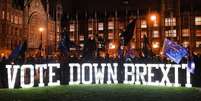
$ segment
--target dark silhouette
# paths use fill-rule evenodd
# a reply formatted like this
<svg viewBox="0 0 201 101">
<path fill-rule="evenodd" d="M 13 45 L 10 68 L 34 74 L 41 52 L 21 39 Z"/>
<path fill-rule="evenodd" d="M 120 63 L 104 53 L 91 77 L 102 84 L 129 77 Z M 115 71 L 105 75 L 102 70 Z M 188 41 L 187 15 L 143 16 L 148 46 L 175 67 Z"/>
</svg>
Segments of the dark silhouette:
<svg viewBox="0 0 201 101">
<path fill-rule="evenodd" d="M 61 39 L 59 44 L 59 48 L 62 54 L 64 54 L 66 56 L 70 49 L 70 48 L 74 48 L 72 47 L 76 48 L 80 48 L 80 46 L 76 45 L 74 42 L 70 41 L 69 35 L 68 34 L 66 30 L 63 31 L 65 32 L 60 33 Z"/>
<path fill-rule="evenodd" d="M 149 47 L 147 46 L 150 46 L 148 39 L 146 35 L 144 35 L 143 38 L 143 46 L 142 51 L 144 55 L 145 59 L 146 58 L 150 55 L 149 52 Z"/>
<path fill-rule="evenodd" d="M 92 37 L 90 38 L 89 39 L 85 41 L 84 46 L 84 50 L 83 54 L 84 58 L 94 58 L 95 57 L 96 49 L 96 40 Z"/>
<path fill-rule="evenodd" d="M 3 57 L 1 62 L 0 63 L 0 75 L 1 85 L 3 88 L 7 88 L 7 71 L 5 66 L 7 63 L 7 61 L 5 57 Z"/>
</svg>

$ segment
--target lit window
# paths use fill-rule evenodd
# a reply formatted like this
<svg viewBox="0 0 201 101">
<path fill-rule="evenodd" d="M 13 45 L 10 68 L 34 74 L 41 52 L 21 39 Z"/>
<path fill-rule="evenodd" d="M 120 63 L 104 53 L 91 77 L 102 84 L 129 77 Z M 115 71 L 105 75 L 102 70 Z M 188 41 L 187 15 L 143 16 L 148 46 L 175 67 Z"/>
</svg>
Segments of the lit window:
<svg viewBox="0 0 201 101">
<path fill-rule="evenodd" d="M 160 43 L 158 42 L 152 42 L 152 46 L 154 49 L 159 48 Z"/>
<path fill-rule="evenodd" d="M 156 20 L 153 25 L 154 27 L 158 27 L 159 26 Z"/>
<path fill-rule="evenodd" d="M 131 43 L 131 49 L 135 49 L 136 47 L 135 48 L 135 43 Z"/>
<path fill-rule="evenodd" d="M 105 34 L 101 33 L 97 35 L 100 37 L 104 37 L 104 35 Z"/>
<path fill-rule="evenodd" d="M 70 51 L 75 51 L 77 49 L 75 48 L 70 48 Z"/>
<path fill-rule="evenodd" d="M 70 41 L 75 41 L 74 34 L 72 33 L 70 33 Z"/>
<path fill-rule="evenodd" d="M 99 31 L 103 31 L 104 29 L 103 23 L 98 23 L 98 29 Z"/>
<path fill-rule="evenodd" d="M 88 36 L 89 38 L 95 36 L 93 34 L 89 34 Z"/>
<path fill-rule="evenodd" d="M 60 37 L 58 33 L 57 35 L 57 39 L 56 37 L 58 43 L 60 41 Z"/>
<path fill-rule="evenodd" d="M 189 42 L 188 41 L 184 41 L 186 42 L 183 42 L 183 46 L 187 48 L 189 46 Z"/>
<path fill-rule="evenodd" d="M 57 23 L 57 28 L 56 26 L 57 29 L 58 34 L 60 32 L 60 28 L 58 24 Z"/>
<path fill-rule="evenodd" d="M 147 28 L 147 24 L 145 20 L 142 20 L 141 23 L 141 28 Z"/>
<path fill-rule="evenodd" d="M 201 47 L 201 41 L 197 41 L 196 44 L 197 49 L 199 47 Z"/>
<path fill-rule="evenodd" d="M 176 26 L 176 18 L 172 17 L 174 18 L 165 18 L 165 26 Z"/>
<path fill-rule="evenodd" d="M 18 18 L 19 17 L 15 16 L 14 21 L 15 25 L 16 24 L 18 23 Z"/>
<path fill-rule="evenodd" d="M 14 21 L 14 17 L 15 16 L 11 15 L 11 23 L 15 22 Z"/>
<path fill-rule="evenodd" d="M 185 37 L 189 37 L 190 35 L 190 29 L 182 29 L 182 36 Z"/>
<path fill-rule="evenodd" d="M 84 36 L 80 36 L 80 41 L 84 41 Z"/>
<path fill-rule="evenodd" d="M 119 22 L 119 29 L 122 30 L 124 29 L 124 23 L 123 22 Z"/>
<path fill-rule="evenodd" d="M 112 21 L 108 22 L 108 28 L 109 30 L 113 30 L 114 28 L 114 23 L 115 22 Z"/>
<path fill-rule="evenodd" d="M 199 36 L 200 38 L 201 34 L 201 30 L 196 30 L 195 34 L 196 32 L 196 36 Z"/>
<path fill-rule="evenodd" d="M 11 13 L 7 12 L 7 19 L 9 22 L 10 18 L 10 14 Z"/>
<path fill-rule="evenodd" d="M 195 17 L 195 25 L 201 25 L 201 17 Z"/>
<path fill-rule="evenodd" d="M 5 19 L 5 11 L 2 11 L 2 19 Z"/>
<path fill-rule="evenodd" d="M 153 32 L 153 36 L 154 38 L 158 38 L 159 36 L 159 31 L 155 30 Z"/>
<path fill-rule="evenodd" d="M 70 24 L 70 32 L 74 32 L 75 30 L 75 24 Z"/>
<path fill-rule="evenodd" d="M 99 43 L 98 46 L 98 48 L 103 48 L 102 44 Z"/>
<path fill-rule="evenodd" d="M 80 44 L 80 47 L 83 48 L 84 46 L 84 44 Z"/>
<path fill-rule="evenodd" d="M 177 35 L 176 30 L 166 30 L 165 33 L 166 37 L 176 37 Z"/>
<path fill-rule="evenodd" d="M 88 31 L 92 31 L 93 29 L 93 25 L 92 24 L 88 24 Z"/>
<path fill-rule="evenodd" d="M 19 20 L 20 20 L 19 16 L 17 16 L 17 24 L 19 24 Z"/>
<path fill-rule="evenodd" d="M 147 37 L 147 32 L 146 31 L 142 31 L 141 33 L 141 37 L 142 39 L 145 34 Z"/>
<path fill-rule="evenodd" d="M 113 33 L 109 33 L 108 38 L 109 39 L 114 39 L 114 34 Z"/>
</svg>

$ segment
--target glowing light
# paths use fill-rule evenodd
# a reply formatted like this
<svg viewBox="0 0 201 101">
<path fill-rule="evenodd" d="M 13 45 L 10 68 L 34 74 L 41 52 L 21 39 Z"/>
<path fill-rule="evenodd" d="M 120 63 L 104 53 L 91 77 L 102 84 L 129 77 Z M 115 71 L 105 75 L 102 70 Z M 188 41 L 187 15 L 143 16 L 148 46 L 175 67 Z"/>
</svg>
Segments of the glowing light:
<svg viewBox="0 0 201 101">
<path fill-rule="evenodd" d="M 147 85 L 159 85 L 159 81 L 157 80 L 154 82 L 152 78 L 154 77 L 154 73 L 152 72 L 152 68 L 154 68 L 159 69 L 159 68 L 158 64 L 147 64 L 148 72 L 148 80 Z"/>
<path fill-rule="evenodd" d="M 113 71 L 112 67 L 110 63 L 107 64 L 108 70 L 108 79 L 107 84 L 111 84 L 112 83 L 111 78 L 113 80 L 114 84 L 117 84 L 118 83 L 117 78 L 117 68 L 118 64 L 117 63 L 113 63 L 114 69 Z"/>
<path fill-rule="evenodd" d="M 109 45 L 109 49 L 115 49 L 116 47 L 114 43 L 110 43 Z"/>
<path fill-rule="evenodd" d="M 104 78 L 105 68 L 106 64 L 101 64 L 101 68 L 102 66 L 101 70 L 100 67 L 98 70 L 98 66 L 97 68 L 98 64 L 93 64 L 95 73 L 95 83 L 97 84 L 101 83 L 99 84 L 103 84 L 104 82 Z"/>
<path fill-rule="evenodd" d="M 24 88 L 30 88 L 34 86 L 34 66 L 32 65 L 22 65 L 21 68 L 21 73 L 20 71 L 21 77 L 21 87 Z M 25 84 L 25 79 L 26 75 L 25 72 L 28 68 L 30 70 L 29 73 L 30 71 L 30 76 L 29 80 L 30 80 L 29 84 Z"/>
<path fill-rule="evenodd" d="M 185 87 L 189 87 L 188 88 L 192 87 L 192 84 L 190 83 L 191 81 L 191 75 L 187 68 L 188 68 L 188 65 L 186 64 L 182 64 L 182 69 L 186 69 L 186 82 Z"/>
<path fill-rule="evenodd" d="M 151 15 L 150 18 L 151 21 L 156 21 L 157 18 L 156 15 Z"/>
<path fill-rule="evenodd" d="M 1 53 L 1 57 L 4 57 L 6 55 L 3 53 Z"/>
<path fill-rule="evenodd" d="M 13 89 L 14 88 L 17 75 L 18 70 L 20 67 L 20 65 L 14 65 L 12 69 L 12 65 L 6 65 L 8 77 L 8 88 Z M 11 69 L 14 71 L 12 72 L 13 74 L 11 77 Z"/>
<path fill-rule="evenodd" d="M 39 69 L 40 74 L 38 75 L 40 75 L 39 86 L 40 87 L 44 87 L 45 83 L 44 85 L 43 76 L 43 69 L 47 69 L 47 64 L 44 64 L 38 65 L 36 63 L 35 67 L 37 71 Z"/>
<path fill-rule="evenodd" d="M 124 64 L 125 70 L 125 75 L 124 82 L 122 83 L 127 84 L 133 84 L 135 81 L 135 74 L 134 76 L 135 71 L 134 64 Z M 131 76 L 131 80 L 128 80 L 128 76 Z M 128 69 L 131 68 L 131 70 L 129 73 Z"/>
<path fill-rule="evenodd" d="M 177 77 L 179 77 L 178 73 L 179 73 L 178 69 L 181 68 L 181 65 L 172 65 L 173 69 L 174 67 L 175 73 L 175 82 L 173 86 L 176 87 L 180 87 L 182 85 L 180 84 L 179 83 L 179 78 Z"/>
<path fill-rule="evenodd" d="M 154 49 L 159 48 L 159 42 L 156 42 L 152 44 L 152 46 Z"/>
<path fill-rule="evenodd" d="M 166 86 L 172 86 L 172 83 L 171 85 L 170 81 L 168 77 L 168 74 L 170 70 L 171 66 L 171 64 L 166 64 L 166 69 L 164 68 L 165 66 L 164 64 L 160 64 L 159 67 L 160 67 L 163 74 L 162 81 L 161 79 L 160 85 L 165 86 L 165 82 L 166 82 Z"/>
<path fill-rule="evenodd" d="M 80 64 L 76 63 L 71 63 L 69 64 L 70 68 L 70 80 L 69 85 L 71 85 L 80 84 L 81 80 L 80 82 Z M 74 78 L 74 74 L 73 76 L 74 72 L 74 68 L 78 69 L 77 70 L 77 78 L 75 82 Z"/>
<path fill-rule="evenodd" d="M 179 79 L 179 73 L 183 73 L 184 72 L 179 72 L 180 68 L 182 69 L 186 69 L 185 76 L 186 74 L 186 82 L 185 87 L 192 87 L 191 80 L 191 74 L 189 70 L 187 68 L 188 64 L 181 64 L 183 65 L 177 64 L 141 64 L 125 63 L 124 62 L 123 67 L 124 70 L 120 71 L 119 72 L 125 72 L 123 73 L 122 73 L 124 77 L 123 83 L 126 84 L 134 84 L 151 85 L 168 86 L 179 87 L 184 84 L 180 84 Z M 70 71 L 70 78 L 69 85 L 78 84 L 93 84 L 91 83 L 100 84 L 117 84 L 119 81 L 118 76 L 118 67 L 118 63 L 101 63 L 100 65 L 97 63 L 81 63 L 83 64 L 75 63 L 69 63 Z M 44 71 L 47 71 L 49 79 L 48 86 L 53 86 L 60 85 L 60 80 L 55 80 L 57 76 L 56 77 L 56 72 L 53 72 L 59 68 L 60 68 L 60 64 L 58 63 L 51 63 L 49 64 L 40 64 L 32 65 L 6 65 L 8 77 L 8 87 L 12 90 L 15 86 L 16 80 L 19 79 L 20 81 L 20 87 L 25 88 L 30 88 L 34 86 L 34 74 L 37 75 L 34 70 L 39 70 L 39 79 L 37 82 L 39 87 L 41 87 L 45 86 L 44 81 Z M 157 74 L 159 73 L 155 73 L 154 70 L 160 70 L 163 76 L 159 79 L 154 77 L 159 75 Z M 172 74 L 173 72 L 174 74 L 173 78 L 169 78 L 167 74 Z M 27 76 L 28 78 L 26 83 L 25 79 Z M 20 78 L 17 78 L 17 75 L 20 75 Z M 20 69 L 20 72 L 17 71 Z"/>
<path fill-rule="evenodd" d="M 85 84 L 92 84 L 92 64 L 88 63 L 84 63 L 82 66 L 82 83 Z M 86 77 L 85 75 L 87 67 L 88 67 L 89 73 L 88 77 L 89 75 L 89 80 L 86 80 L 85 76 Z"/>
<path fill-rule="evenodd" d="M 41 32 L 45 31 L 44 30 L 44 28 L 40 27 L 38 30 Z"/>
<path fill-rule="evenodd" d="M 145 80 L 145 76 L 147 73 L 147 69 L 145 64 L 135 64 L 136 68 L 136 82 L 134 83 L 139 84 L 141 84 L 140 80 L 141 78 L 142 84 L 146 85 L 147 83 Z M 140 73 L 140 69 L 141 67 L 143 71 L 141 72 Z"/>
<path fill-rule="evenodd" d="M 60 68 L 60 64 L 56 63 L 57 64 L 48 64 L 49 70 L 49 81 L 48 86 L 56 86 L 60 85 L 60 80 L 58 80 L 55 82 L 53 82 L 53 76 L 57 75 L 53 72 L 53 67 L 56 68 Z"/>
</svg>

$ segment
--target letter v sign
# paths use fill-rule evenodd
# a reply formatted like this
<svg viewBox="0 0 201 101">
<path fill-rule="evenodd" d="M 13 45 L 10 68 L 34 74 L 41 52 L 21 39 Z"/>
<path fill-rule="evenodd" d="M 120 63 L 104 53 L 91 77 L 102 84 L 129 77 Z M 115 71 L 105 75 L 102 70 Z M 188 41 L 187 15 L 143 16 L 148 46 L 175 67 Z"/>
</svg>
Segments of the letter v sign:
<svg viewBox="0 0 201 101">
<path fill-rule="evenodd" d="M 8 77 L 8 87 L 12 89 L 14 88 L 17 74 L 18 70 L 20 67 L 20 65 L 13 65 L 13 72 L 12 76 L 11 73 L 12 65 L 6 65 Z"/>
</svg>

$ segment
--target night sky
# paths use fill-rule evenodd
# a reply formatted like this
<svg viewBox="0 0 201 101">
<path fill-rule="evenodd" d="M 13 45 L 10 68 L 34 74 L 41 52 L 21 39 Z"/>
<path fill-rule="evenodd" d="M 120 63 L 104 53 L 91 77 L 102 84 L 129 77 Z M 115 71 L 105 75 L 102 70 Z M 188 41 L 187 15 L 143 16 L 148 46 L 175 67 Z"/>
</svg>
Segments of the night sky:
<svg viewBox="0 0 201 101">
<path fill-rule="evenodd" d="M 67 11 L 76 10 L 95 10 L 110 9 L 114 9 L 125 8 L 125 7 L 133 9 L 143 9 L 145 8 L 158 9 L 160 8 L 160 4 L 161 0 L 63 0 L 63 3 L 64 11 L 69 12 Z M 181 0 L 181 9 L 188 10 L 190 8 L 194 9 L 192 10 L 197 10 L 201 11 L 201 0 Z M 128 1 L 128 3 L 127 5 L 125 1 Z M 173 0 L 174 3 L 177 0 Z"/>
</svg>

